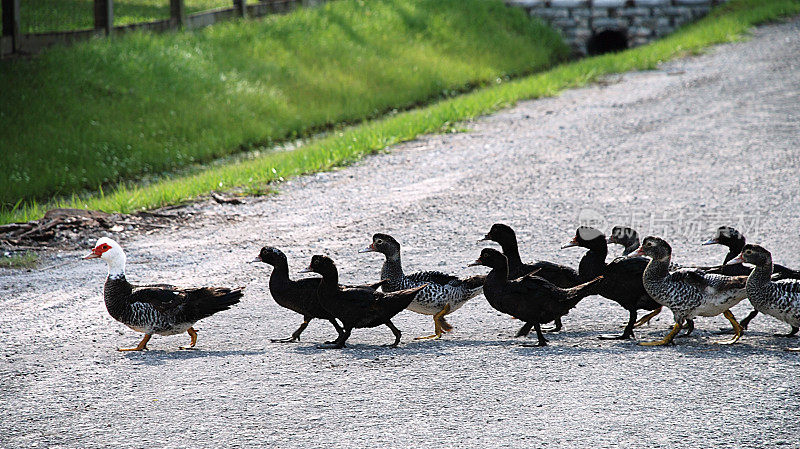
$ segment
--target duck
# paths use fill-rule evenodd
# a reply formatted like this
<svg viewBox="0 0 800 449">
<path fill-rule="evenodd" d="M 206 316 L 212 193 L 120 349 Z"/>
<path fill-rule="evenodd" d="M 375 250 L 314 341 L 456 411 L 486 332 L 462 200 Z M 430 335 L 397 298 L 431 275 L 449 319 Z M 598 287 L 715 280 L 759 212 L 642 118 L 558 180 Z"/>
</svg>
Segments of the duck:
<svg viewBox="0 0 800 449">
<path fill-rule="evenodd" d="M 732 262 L 741 253 L 746 244 L 746 237 L 736 229 L 729 226 L 720 226 L 716 231 L 713 237 L 702 243 L 703 246 L 714 245 L 721 245 L 727 247 L 728 251 L 724 258 L 722 265 L 717 267 L 710 267 L 705 270 L 711 273 L 733 276 L 747 276 L 751 273 L 752 269 L 739 262 Z M 789 279 L 800 279 L 800 271 L 791 269 L 782 265 L 773 263 L 773 273 L 772 280 Z M 745 329 L 747 329 L 751 320 L 759 314 L 758 310 L 754 309 L 745 318 L 740 321 L 740 325 Z M 793 336 L 799 331 L 798 327 L 793 326 L 788 336 Z"/>
<path fill-rule="evenodd" d="M 269 279 L 269 287 L 271 295 L 278 305 L 295 312 L 303 316 L 303 321 L 300 326 L 290 337 L 270 340 L 275 343 L 288 343 L 300 341 L 300 336 L 313 318 L 328 320 L 333 325 L 339 337 L 342 337 L 343 330 L 332 314 L 328 313 L 319 303 L 317 299 L 317 293 L 321 282 L 321 278 L 307 278 L 294 281 L 290 279 L 287 257 L 282 251 L 274 247 L 266 246 L 261 248 L 259 254 L 253 262 L 262 262 L 274 267 Z M 375 289 L 379 288 L 383 281 L 374 284 L 364 285 L 363 287 Z"/>
<path fill-rule="evenodd" d="M 550 322 L 566 314 L 577 305 L 579 301 L 589 295 L 596 294 L 602 275 L 586 283 L 567 289 L 560 288 L 547 280 L 537 276 L 535 272 L 516 279 L 508 279 L 508 260 L 504 254 L 492 248 L 484 248 L 481 252 L 479 258 L 467 266 L 485 266 L 491 268 L 484 285 L 484 295 L 491 306 L 499 312 L 511 315 L 521 320 L 525 323 L 515 336 L 520 337 L 528 335 L 532 327 L 536 330 L 538 342 L 535 346 L 546 346 L 548 341 L 543 334 L 540 324 Z"/>
<path fill-rule="evenodd" d="M 481 293 L 485 276 L 473 276 L 463 279 L 437 271 L 424 271 L 406 275 L 403 271 L 400 252 L 401 247 L 397 240 L 387 234 L 377 233 L 372 236 L 372 243 L 359 253 L 376 252 L 385 255 L 385 260 L 380 272 L 381 279 L 385 280 L 382 287 L 383 292 L 393 292 L 405 289 L 426 285 L 416 296 L 413 301 L 409 304 L 408 309 L 416 313 L 433 316 L 434 328 L 434 334 L 415 338 L 416 340 L 431 339 L 440 339 L 443 333 L 452 331 L 453 327 L 445 320 L 445 316 L 456 311 L 468 301 Z"/>
<path fill-rule="evenodd" d="M 614 226 L 607 240 L 607 244 L 617 244 L 623 246 L 623 251 L 621 254 L 622 258 L 627 256 L 638 249 L 640 245 L 640 240 L 637 231 L 627 226 Z"/>
<path fill-rule="evenodd" d="M 711 317 L 723 314 L 730 322 L 734 329 L 734 338 L 716 343 L 723 344 L 734 344 L 741 338 L 743 331 L 730 309 L 746 297 L 746 276 L 729 276 L 707 273 L 701 270 L 682 270 L 670 273 L 668 269 L 672 254 L 671 246 L 663 239 L 655 236 L 648 236 L 643 241 L 639 249 L 628 257 L 645 256 L 651 258 L 643 274 L 643 283 L 646 290 L 657 302 L 669 308 L 673 313 L 675 323 L 672 329 L 662 340 L 638 343 L 647 346 L 656 346 L 673 344 L 673 340 L 686 321 L 697 316 Z"/>
<path fill-rule="evenodd" d="M 776 281 L 771 280 L 773 268 L 771 253 L 760 245 L 746 244 L 739 255 L 735 258 L 730 260 L 729 263 L 747 263 L 755 266 L 747 278 L 746 285 L 747 297 L 755 309 L 759 312 L 773 317 L 792 326 L 792 332 L 786 335 L 778 334 L 778 336 L 794 336 L 800 326 L 800 281 L 795 279 L 787 279 Z M 786 348 L 791 351 L 800 351 L 800 348 Z"/>
<path fill-rule="evenodd" d="M 510 226 L 502 223 L 494 223 L 488 233 L 478 242 L 487 241 L 494 241 L 500 245 L 503 253 L 508 258 L 509 272 L 509 279 L 515 279 L 537 270 L 537 276 L 549 281 L 558 287 L 565 288 L 573 287 L 581 283 L 578 271 L 571 267 L 547 261 L 538 261 L 527 264 L 522 262 L 518 248 L 518 243 L 515 232 Z M 563 325 L 559 317 L 555 322 L 555 327 L 549 330 L 555 332 L 562 330 Z"/>
<path fill-rule="evenodd" d="M 633 330 L 635 326 L 644 324 L 661 311 L 662 306 L 651 297 L 645 289 L 641 278 L 649 261 L 641 257 L 617 259 L 607 264 L 605 260 L 608 252 L 607 240 L 603 233 L 595 228 L 587 226 L 580 226 L 572 239 L 561 248 L 580 247 L 588 249 L 580 261 L 578 270 L 581 280 L 585 282 L 602 275 L 604 280 L 597 287 L 598 294 L 617 303 L 629 312 L 629 318 L 622 334 L 613 336 L 601 335 L 598 339 L 609 340 L 618 340 L 629 339 L 635 336 Z M 637 316 L 640 309 L 652 311 L 638 322 Z"/>
<path fill-rule="evenodd" d="M 321 306 L 329 313 L 342 322 L 343 332 L 337 340 L 333 342 L 333 346 L 323 346 L 323 348 L 344 348 L 353 328 L 369 328 L 385 325 L 391 330 L 395 337 L 395 342 L 386 346 L 395 347 L 399 345 L 402 333 L 391 321 L 392 317 L 405 310 L 415 297 L 426 285 L 419 286 L 389 293 L 383 293 L 369 287 L 351 287 L 343 286 L 338 283 L 338 270 L 333 260 L 323 255 L 314 255 L 309 265 L 303 272 L 313 272 L 321 275 L 322 279 L 318 288 L 317 298 Z"/>
<path fill-rule="evenodd" d="M 620 257 L 627 257 L 632 252 L 638 250 L 640 243 L 638 232 L 632 228 L 625 226 L 615 226 L 612 230 L 610 235 L 607 240 L 607 244 L 617 244 L 622 245 L 624 249 Z M 676 271 L 687 268 L 695 269 L 699 267 L 687 267 L 671 261 L 670 264 L 669 271 Z"/>
<path fill-rule="evenodd" d="M 128 348 L 118 348 L 119 351 L 140 351 L 147 350 L 147 344 L 154 334 L 165 336 L 174 335 L 186 332 L 190 337 L 189 346 L 181 346 L 180 349 L 194 349 L 199 335 L 193 325 L 198 321 L 230 308 L 239 303 L 244 290 L 218 287 L 209 287 L 182 289 L 165 284 L 142 286 L 134 286 L 127 281 L 125 273 L 126 256 L 120 244 L 110 238 L 104 237 L 99 239 L 91 252 L 82 259 L 102 259 L 108 264 L 108 274 L 104 287 L 104 301 L 108 312 L 113 318 L 137 332 L 144 333 L 144 337 L 136 347 Z"/>
</svg>

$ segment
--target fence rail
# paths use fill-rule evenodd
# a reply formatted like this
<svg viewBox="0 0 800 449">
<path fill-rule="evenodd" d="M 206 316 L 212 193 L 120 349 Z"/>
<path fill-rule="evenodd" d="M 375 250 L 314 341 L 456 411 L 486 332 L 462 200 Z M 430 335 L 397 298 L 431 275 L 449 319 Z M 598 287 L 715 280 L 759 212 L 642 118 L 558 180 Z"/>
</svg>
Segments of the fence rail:
<svg viewBox="0 0 800 449">
<path fill-rule="evenodd" d="M 313 6 L 330 0 L 265 0 L 250 4 L 243 0 L 232 0 L 232 8 L 223 7 L 186 15 L 183 0 L 170 0 L 170 18 L 161 20 L 118 26 L 113 26 L 113 0 L 94 0 L 94 29 L 22 34 L 20 30 L 20 0 L 1 0 L 3 31 L 0 37 L 0 57 L 24 54 L 34 54 L 50 46 L 58 44 L 69 44 L 76 41 L 98 38 L 109 35 L 119 35 L 135 30 L 164 31 L 182 28 L 195 29 L 211 25 L 217 22 L 244 17 L 257 17 L 272 14 L 289 12 L 300 6 Z"/>
</svg>

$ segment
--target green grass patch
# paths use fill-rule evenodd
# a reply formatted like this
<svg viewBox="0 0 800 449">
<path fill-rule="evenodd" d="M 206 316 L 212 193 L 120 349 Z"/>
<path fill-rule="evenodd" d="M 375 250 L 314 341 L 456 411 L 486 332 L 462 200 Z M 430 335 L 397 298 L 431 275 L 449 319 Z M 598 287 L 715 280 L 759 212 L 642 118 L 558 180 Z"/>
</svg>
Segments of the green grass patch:
<svg viewBox="0 0 800 449">
<path fill-rule="evenodd" d="M 37 33 L 86 29 L 94 28 L 94 0 L 21 0 L 20 11 L 21 33 Z M 140 22 L 147 22 L 169 18 L 169 0 L 113 0 L 114 25 L 124 25 Z M 185 0 L 184 4 L 187 14 L 222 7 L 232 7 L 232 0 Z"/>
<path fill-rule="evenodd" d="M 556 31 L 497 0 L 342 0 L 261 20 L 224 22 L 198 31 L 179 33 L 133 33 L 108 40 L 102 39 L 52 49 L 31 60 L 0 61 L 0 97 L 0 140 L 5 150 L 0 157 L 0 204 L 7 209 L 21 198 L 26 204 L 118 182 L 170 172 L 246 150 L 308 135 L 346 123 L 353 123 L 465 91 L 496 79 L 548 68 L 569 53 Z"/>
<path fill-rule="evenodd" d="M 26 269 L 35 267 L 38 263 L 39 259 L 38 255 L 34 252 L 30 251 L 24 251 L 26 252 L 0 254 L 0 268 L 21 269 Z"/>
<path fill-rule="evenodd" d="M 752 25 L 800 13 L 800 0 L 778 0 L 766 4 L 759 0 L 736 0 L 716 9 L 707 17 L 696 23 L 683 28 L 671 36 L 648 45 L 619 53 L 589 58 L 559 66 L 549 71 L 477 90 L 467 94 L 439 101 L 431 105 L 381 118 L 334 132 L 291 151 L 253 153 L 241 160 L 198 170 L 178 177 L 158 179 L 146 185 L 125 184 L 83 197 L 76 197 L 43 204 L 28 202 L 0 212 L 0 223 L 39 218 L 50 207 L 79 207 L 109 211 L 128 212 L 144 208 L 154 208 L 189 200 L 217 189 L 244 188 L 248 191 L 257 191 L 269 183 L 304 173 L 330 169 L 335 166 L 348 164 L 366 155 L 385 150 L 389 145 L 412 139 L 421 134 L 452 129 L 454 123 L 473 118 L 509 106 L 520 100 L 554 95 L 563 89 L 584 85 L 604 75 L 632 70 L 656 68 L 663 61 L 697 52 L 710 45 L 740 39 Z"/>
</svg>

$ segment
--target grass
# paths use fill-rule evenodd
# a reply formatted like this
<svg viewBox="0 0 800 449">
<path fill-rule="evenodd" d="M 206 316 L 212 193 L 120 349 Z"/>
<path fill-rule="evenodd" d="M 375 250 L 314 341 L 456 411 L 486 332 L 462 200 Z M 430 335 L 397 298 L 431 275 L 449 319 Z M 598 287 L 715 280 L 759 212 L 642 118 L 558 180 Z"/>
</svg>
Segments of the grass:
<svg viewBox="0 0 800 449">
<path fill-rule="evenodd" d="M 89 29 L 94 27 L 94 0 L 21 0 L 20 11 L 21 33 L 40 33 L 44 32 Z M 114 25 L 123 25 L 140 22 L 146 22 L 169 18 L 169 0 L 113 0 Z M 232 0 L 184 0 L 187 14 L 220 7 L 232 7 Z"/>
<path fill-rule="evenodd" d="M 38 255 L 34 252 L 30 251 L 24 251 L 26 252 L 0 254 L 0 269 L 4 268 L 15 269 L 26 269 L 35 267 L 38 263 L 39 259 Z"/>
<path fill-rule="evenodd" d="M 537 20 L 530 20 L 521 9 L 508 8 L 499 0 L 343 0 L 262 20 L 226 22 L 193 32 L 159 34 L 138 32 L 108 40 L 99 39 L 68 47 L 54 48 L 30 60 L 0 61 L 0 86 L 14 86 L 0 91 L 0 140 L 7 151 L 0 154 L 0 203 L 7 210 L 20 199 L 26 204 L 89 189 L 98 190 L 116 182 L 170 172 L 249 149 L 312 134 L 345 123 L 355 123 L 397 109 L 404 109 L 508 76 L 548 68 L 569 52 L 556 32 Z"/>
<path fill-rule="evenodd" d="M 699 52 L 709 45 L 741 39 L 752 25 L 800 13 L 800 0 L 778 0 L 766 4 L 759 0 L 735 0 L 712 11 L 709 16 L 694 24 L 685 27 L 669 37 L 645 46 L 618 53 L 589 58 L 559 66 L 549 71 L 483 88 L 467 94 L 439 101 L 428 106 L 395 114 L 337 131 L 325 137 L 314 139 L 293 151 L 273 152 L 258 154 L 250 153 L 250 158 L 197 170 L 181 176 L 159 179 L 145 185 L 121 184 L 114 188 L 88 195 L 41 204 L 30 202 L 0 212 L 0 223 L 38 218 L 50 207 L 74 207 L 125 212 L 183 202 L 217 189 L 243 188 L 247 193 L 258 193 L 270 183 L 303 173 L 326 170 L 338 165 L 346 165 L 368 154 L 383 151 L 390 145 L 412 139 L 421 134 L 451 129 L 454 123 L 476 117 L 509 106 L 520 100 L 554 95 L 563 89 L 585 85 L 603 75 L 633 70 L 653 69 L 666 60 Z"/>
</svg>

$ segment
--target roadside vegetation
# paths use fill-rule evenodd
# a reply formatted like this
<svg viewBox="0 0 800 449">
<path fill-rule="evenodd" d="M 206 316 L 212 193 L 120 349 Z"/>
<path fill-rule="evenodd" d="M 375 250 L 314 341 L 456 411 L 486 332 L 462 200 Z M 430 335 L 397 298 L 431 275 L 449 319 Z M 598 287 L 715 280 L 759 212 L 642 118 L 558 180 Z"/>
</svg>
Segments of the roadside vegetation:
<svg viewBox="0 0 800 449">
<path fill-rule="evenodd" d="M 32 251 L 24 251 L 26 252 L 12 253 L 0 253 L 0 269 L 4 268 L 15 269 L 26 269 L 35 267 L 38 263 L 39 259 L 38 255 Z"/>
<path fill-rule="evenodd" d="M 54 207 L 79 207 L 109 211 L 129 212 L 143 208 L 153 208 L 186 201 L 214 190 L 238 188 L 247 193 L 267 192 L 270 183 L 303 173 L 325 170 L 350 163 L 368 154 L 383 151 L 393 144 L 412 139 L 421 134 L 452 130 L 457 122 L 470 119 L 509 106 L 520 100 L 555 95 L 563 89 L 584 85 L 604 75 L 632 70 L 653 69 L 666 60 L 699 52 L 709 45 L 736 40 L 744 36 L 752 25 L 800 13 L 800 0 L 776 0 L 768 3 L 758 0 L 734 0 L 718 8 L 701 21 L 685 27 L 668 37 L 649 45 L 614 54 L 603 55 L 561 65 L 551 70 L 505 82 L 501 79 L 480 89 L 403 112 L 394 113 L 307 140 L 291 151 L 265 151 L 249 152 L 246 157 L 188 171 L 177 176 L 157 178 L 146 184 L 125 183 L 81 197 L 37 203 L 30 200 L 0 212 L 0 223 L 39 218 L 48 209 Z M 411 3 L 397 1 L 394 8 Z M 202 111 L 197 111 L 198 120 L 202 121 Z M 200 102 L 196 109 L 205 108 Z M 347 117 L 341 121 L 355 120 Z M 381 115 L 379 108 L 374 114 Z"/>
<path fill-rule="evenodd" d="M 21 33 L 35 33 L 89 29 L 94 27 L 94 0 L 21 0 L 20 11 Z M 113 0 L 114 25 L 125 25 L 133 23 L 160 20 L 169 18 L 169 0 Z M 232 1 L 226 0 L 185 0 L 185 9 L 188 14 L 215 8 L 232 6 Z"/>
<path fill-rule="evenodd" d="M 341 0 L 318 7 L 256 20 L 226 22 L 192 32 L 168 33 L 133 33 L 108 40 L 98 39 L 67 47 L 55 47 L 34 58 L 0 62 L 0 140 L 6 150 L 0 156 L 0 202 L 7 210 L 21 199 L 22 210 L 36 202 L 90 189 L 98 194 L 113 183 L 167 173 L 232 154 L 264 147 L 423 104 L 505 78 L 547 68 L 567 56 L 568 50 L 556 32 L 538 20 L 531 20 L 522 10 L 505 6 L 500 0 Z"/>
</svg>

